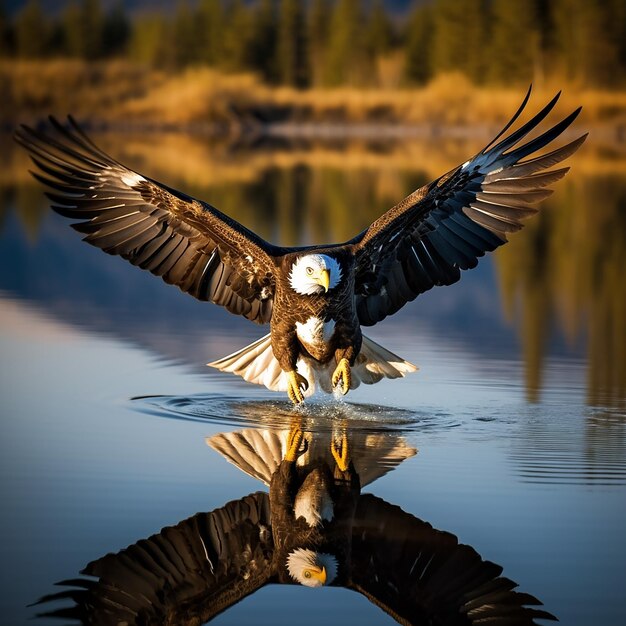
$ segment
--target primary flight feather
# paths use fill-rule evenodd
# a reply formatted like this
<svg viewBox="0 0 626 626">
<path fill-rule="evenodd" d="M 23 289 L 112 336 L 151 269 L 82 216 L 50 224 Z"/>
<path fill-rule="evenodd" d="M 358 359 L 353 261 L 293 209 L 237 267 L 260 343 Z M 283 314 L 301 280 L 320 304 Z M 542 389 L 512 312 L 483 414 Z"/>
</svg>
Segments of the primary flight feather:
<svg viewBox="0 0 626 626">
<path fill-rule="evenodd" d="M 344 393 L 360 384 L 404 376 L 416 367 L 362 335 L 361 327 L 374 325 L 435 285 L 449 285 L 459 280 L 461 270 L 472 268 L 483 254 L 507 242 L 506 233 L 521 229 L 523 219 L 538 211 L 533 205 L 552 193 L 547 187 L 564 176 L 569 168 L 550 169 L 574 153 L 585 140 L 586 134 L 545 154 L 534 155 L 562 134 L 578 115 L 580 108 L 538 136 L 522 144 L 524 138 L 546 118 L 558 100 L 558 93 L 543 109 L 517 130 L 506 134 L 528 103 L 530 89 L 517 112 L 496 138 L 471 159 L 411 194 L 347 243 L 291 249 L 272 245 L 217 209 L 125 167 L 95 145 L 70 116 L 67 128 L 51 117 L 52 132 L 42 132 L 23 126 L 14 134 L 17 141 L 29 152 L 38 170 L 32 174 L 52 191 L 46 192 L 56 213 L 79 221 L 72 226 L 85 235 L 84 240 L 110 254 L 117 254 L 197 298 L 224 306 L 229 311 L 260 324 L 270 323 L 270 333 L 247 347 L 210 365 L 271 389 L 285 391 L 296 404 L 317 385 L 329 393 L 336 386 Z"/>
</svg>

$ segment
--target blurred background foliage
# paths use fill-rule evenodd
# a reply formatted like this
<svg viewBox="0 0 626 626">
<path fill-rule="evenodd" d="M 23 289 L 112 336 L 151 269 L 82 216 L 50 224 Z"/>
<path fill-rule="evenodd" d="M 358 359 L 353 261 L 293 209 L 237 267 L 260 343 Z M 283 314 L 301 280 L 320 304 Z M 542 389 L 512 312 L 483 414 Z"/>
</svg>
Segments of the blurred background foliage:
<svg viewBox="0 0 626 626">
<path fill-rule="evenodd" d="M 281 122 L 405 124 L 433 127 L 444 125 L 500 125 L 519 102 L 520 94 L 531 81 L 542 98 L 559 89 L 565 89 L 566 109 L 583 102 L 588 123 L 605 126 L 622 139 L 626 136 L 626 1 L 589 2 L 584 0 L 433 0 L 384 2 L 377 0 L 181 0 L 174 2 L 102 0 L 0 0 L 0 89 L 3 94 L 0 122 L 7 128 L 20 121 L 38 121 L 50 113 L 64 115 L 70 111 L 84 122 L 152 127 L 204 125 L 247 131 L 251 125 Z"/>
<path fill-rule="evenodd" d="M 129 3 L 94 0 L 72 0 L 53 10 L 38 0 L 29 0 L 9 9 L 0 3 L 0 56 L 5 59 L 75 58 L 89 61 L 121 58 L 158 69 L 179 70 L 192 66 L 207 66 L 227 72 L 256 72 L 266 84 L 302 87 L 339 86 L 378 87 L 422 85 L 443 73 L 459 72 L 477 85 L 519 85 L 556 79 L 609 89 L 626 87 L 626 3 L 622 0 L 437 0 L 404 3 L 404 7 L 379 0 L 255 0 L 179 0 L 168 9 L 125 8 Z"/>
</svg>

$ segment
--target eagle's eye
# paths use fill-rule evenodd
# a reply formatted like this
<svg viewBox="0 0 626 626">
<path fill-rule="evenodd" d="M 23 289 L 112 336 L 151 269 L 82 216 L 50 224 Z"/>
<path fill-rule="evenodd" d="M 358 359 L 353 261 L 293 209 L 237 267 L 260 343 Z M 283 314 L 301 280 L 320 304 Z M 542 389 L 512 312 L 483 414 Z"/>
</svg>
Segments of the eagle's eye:
<svg viewBox="0 0 626 626">
<path fill-rule="evenodd" d="M 307 267 L 306 270 L 307 275 L 312 275 L 314 271 L 313 268 L 309 267 Z"/>
<path fill-rule="evenodd" d="M 304 577 L 308 579 L 309 578 L 311 578 L 311 572 L 308 570 L 304 570 Z"/>
</svg>

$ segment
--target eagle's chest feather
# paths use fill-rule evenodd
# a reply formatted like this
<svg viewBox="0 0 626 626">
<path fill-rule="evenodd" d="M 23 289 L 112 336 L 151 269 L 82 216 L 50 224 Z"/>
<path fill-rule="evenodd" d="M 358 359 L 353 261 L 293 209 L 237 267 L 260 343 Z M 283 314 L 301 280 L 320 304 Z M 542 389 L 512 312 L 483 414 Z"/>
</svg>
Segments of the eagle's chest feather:
<svg viewBox="0 0 626 626">
<path fill-rule="evenodd" d="M 300 342 L 315 356 L 315 352 L 324 351 L 333 337 L 335 328 L 335 321 L 331 319 L 327 321 L 315 316 L 311 316 L 305 323 L 296 322 L 296 334 Z"/>
</svg>

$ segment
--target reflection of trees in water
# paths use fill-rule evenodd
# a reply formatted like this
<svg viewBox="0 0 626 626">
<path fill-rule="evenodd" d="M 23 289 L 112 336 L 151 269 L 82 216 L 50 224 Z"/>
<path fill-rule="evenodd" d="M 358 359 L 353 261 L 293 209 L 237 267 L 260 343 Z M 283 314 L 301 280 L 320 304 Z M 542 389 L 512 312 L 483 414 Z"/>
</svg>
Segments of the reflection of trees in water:
<svg viewBox="0 0 626 626">
<path fill-rule="evenodd" d="M 0 186 L 0 233 L 4 230 L 5 222 L 7 218 L 9 210 L 9 206 L 13 204 L 12 199 L 12 192 L 13 190 L 6 187 Z"/>
<path fill-rule="evenodd" d="M 622 271 L 626 246 L 626 189 L 623 184 L 619 185 L 613 180 L 598 177 L 590 183 L 584 196 L 584 206 L 594 206 L 597 217 L 590 219 L 590 226 L 595 225 L 595 245 L 589 248 L 589 274 L 587 300 L 590 306 L 589 323 L 589 389 L 591 402 L 604 403 L 607 396 L 621 399 L 622 406 L 626 405 L 626 286 Z"/>
<path fill-rule="evenodd" d="M 21 184 L 14 186 L 0 186 L 0 232 L 1 232 L 9 215 L 9 209 L 12 207 L 30 243 L 36 243 L 42 223 L 49 210 L 48 207 L 49 203 L 35 184 Z"/>
<path fill-rule="evenodd" d="M 418 187 L 466 158 L 483 143 L 449 139 L 425 139 L 414 142 L 386 142 L 346 141 L 333 144 L 303 140 L 289 148 L 287 143 L 242 150 L 201 138 L 179 135 L 156 135 L 149 138 L 102 137 L 103 146 L 134 168 L 217 206 L 268 240 L 287 245 L 342 241 L 354 236 L 383 212 Z M 623 404 L 626 397 L 626 287 L 620 273 L 626 248 L 626 186 L 621 175 L 624 161 L 615 155 L 588 151 L 573 162 L 574 172 L 557 186 L 555 195 L 496 256 L 504 307 L 511 318 L 518 315 L 529 399 L 537 399 L 542 383 L 542 366 L 553 323 L 572 346 L 582 338 L 587 338 L 589 403 Z M 6 219 L 6 207 L 13 204 L 30 240 L 35 239 L 43 218 L 47 215 L 47 201 L 27 173 L 28 160 L 9 143 L 0 158 L 4 168 L 0 175 L 0 228 Z"/>
<path fill-rule="evenodd" d="M 37 239 L 41 224 L 48 211 L 48 202 L 42 199 L 41 191 L 34 186 L 18 186 L 15 191 L 15 203 L 16 209 L 29 241 L 33 244 Z"/>
<path fill-rule="evenodd" d="M 525 235 L 516 237 L 497 254 L 505 310 L 511 315 L 515 309 L 519 313 L 529 395 L 534 399 L 541 384 L 541 370 L 546 344 L 550 336 L 550 327 L 554 324 L 561 330 L 571 346 L 582 337 L 586 338 L 588 360 L 587 391 L 589 404 L 617 404 L 623 407 L 626 397 L 626 289 L 621 270 L 626 244 L 626 187 L 620 178 L 606 175 L 570 177 L 564 183 L 564 189 L 545 205 L 545 210 L 528 223 Z"/>
</svg>

